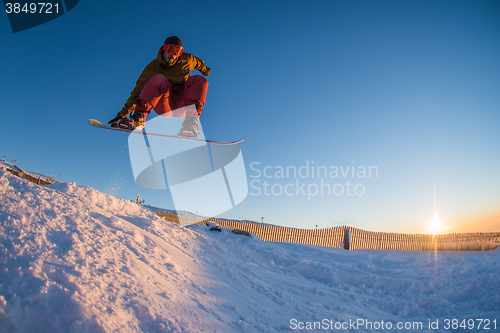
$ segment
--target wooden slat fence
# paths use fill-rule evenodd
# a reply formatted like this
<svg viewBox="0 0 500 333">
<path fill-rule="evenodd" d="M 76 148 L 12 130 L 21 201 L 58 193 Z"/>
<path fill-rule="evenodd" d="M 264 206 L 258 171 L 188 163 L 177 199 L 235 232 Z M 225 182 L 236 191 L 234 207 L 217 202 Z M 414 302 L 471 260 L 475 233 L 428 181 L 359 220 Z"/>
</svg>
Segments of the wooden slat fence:
<svg viewBox="0 0 500 333">
<path fill-rule="evenodd" d="M 48 185 L 53 183 L 50 178 L 48 179 L 39 176 L 35 177 L 35 176 L 29 174 L 25 171 L 19 167 L 13 164 L 11 168 L 7 167 L 4 169 L 9 172 L 18 177 L 26 179 L 31 182 L 43 186 Z"/>
<path fill-rule="evenodd" d="M 338 248 L 344 248 L 349 250 L 364 249 L 401 250 L 423 251 L 434 250 L 468 251 L 475 250 L 489 250 L 497 248 L 500 244 L 500 233 L 474 233 L 438 235 L 390 233 L 369 231 L 347 226 L 335 227 L 323 229 L 298 229 L 274 225 L 262 224 L 255 222 L 209 218 L 205 219 L 193 216 L 181 216 L 181 223 L 177 214 L 163 211 L 156 214 L 170 221 L 178 224 L 185 224 L 202 223 L 202 221 L 211 221 L 225 228 L 242 230 L 250 233 L 265 241 L 278 242 L 286 242 Z"/>
<path fill-rule="evenodd" d="M 256 235 L 256 236 L 265 241 L 278 242 L 286 242 L 304 244 L 328 247 L 339 247 L 342 245 L 344 234 L 344 227 L 336 227 L 325 229 L 298 229 L 280 226 L 251 223 L 231 220 L 217 219 L 210 219 L 210 220 L 225 228 L 232 229 L 237 229 L 249 232 Z"/>
<path fill-rule="evenodd" d="M 261 224 L 257 223 L 239 221 L 222 219 L 209 218 L 204 221 L 213 222 L 227 229 L 236 229 L 248 232 L 255 235 L 259 238 L 265 241 L 278 242 L 287 242 L 329 247 L 339 247 L 343 245 L 344 227 L 336 227 L 325 229 L 319 229 L 315 230 L 309 229 L 298 229 L 281 226 Z M 179 216 L 174 213 L 159 211 L 156 214 L 172 222 L 179 224 Z M 182 216 L 181 219 L 185 224 L 193 224 L 187 222 L 202 223 L 199 217 Z"/>
<path fill-rule="evenodd" d="M 378 249 L 401 250 L 454 250 L 458 251 L 475 250 L 488 250 L 497 248 L 500 244 L 500 233 L 477 233 L 434 235 L 416 234 L 404 234 L 377 232 L 367 231 L 351 227 L 351 250 L 358 249 Z"/>
</svg>

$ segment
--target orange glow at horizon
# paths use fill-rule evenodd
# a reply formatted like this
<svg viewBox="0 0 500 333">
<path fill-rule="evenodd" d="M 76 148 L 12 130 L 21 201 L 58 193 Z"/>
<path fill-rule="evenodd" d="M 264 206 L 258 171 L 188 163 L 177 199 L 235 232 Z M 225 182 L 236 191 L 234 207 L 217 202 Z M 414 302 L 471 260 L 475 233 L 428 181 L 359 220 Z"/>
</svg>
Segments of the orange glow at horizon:
<svg viewBox="0 0 500 333">
<path fill-rule="evenodd" d="M 500 212 L 493 214 L 485 214 L 481 216 L 475 217 L 466 217 L 462 219 L 458 220 L 447 220 L 445 225 L 442 226 L 441 230 L 437 231 L 436 234 L 464 233 L 487 233 L 500 232 Z M 432 232 L 432 228 L 430 226 L 430 221 L 428 230 Z"/>
<path fill-rule="evenodd" d="M 444 230 L 445 233 L 469 233 L 482 232 L 486 233 L 491 232 L 500 232 L 500 215 L 495 215 L 497 216 L 481 217 L 474 219 L 470 218 L 465 220 L 458 221 L 449 227 Z"/>
<path fill-rule="evenodd" d="M 500 212 L 496 212 L 493 214 L 483 214 L 476 217 L 472 216 L 464 217 L 459 219 L 455 217 L 455 218 L 448 217 L 446 220 L 442 220 L 442 216 L 438 218 L 437 213 L 433 218 L 427 222 L 421 220 L 420 228 L 415 225 L 416 228 L 412 228 L 409 230 L 398 232 L 421 234 L 432 234 L 437 235 L 441 234 L 464 233 L 495 233 L 500 232 Z"/>
</svg>

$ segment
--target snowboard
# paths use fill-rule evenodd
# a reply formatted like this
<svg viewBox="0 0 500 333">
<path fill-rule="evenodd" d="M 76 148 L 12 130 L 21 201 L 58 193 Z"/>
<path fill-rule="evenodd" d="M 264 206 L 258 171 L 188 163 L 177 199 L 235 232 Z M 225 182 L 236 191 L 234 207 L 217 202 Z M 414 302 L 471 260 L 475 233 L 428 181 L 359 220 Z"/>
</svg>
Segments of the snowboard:
<svg viewBox="0 0 500 333">
<path fill-rule="evenodd" d="M 148 131 L 137 131 L 131 130 L 115 127 L 108 126 L 97 120 L 93 119 L 89 119 L 88 121 L 90 125 L 94 126 L 94 127 L 106 129 L 123 132 L 139 134 L 173 138 L 184 140 L 189 140 L 193 141 L 206 142 L 215 144 L 226 145 L 231 145 L 241 143 L 244 139 L 239 140 L 230 142 L 222 142 L 213 140 L 196 138 L 192 137 L 185 137 L 181 136 L 164 134 L 147 132 Z"/>
</svg>

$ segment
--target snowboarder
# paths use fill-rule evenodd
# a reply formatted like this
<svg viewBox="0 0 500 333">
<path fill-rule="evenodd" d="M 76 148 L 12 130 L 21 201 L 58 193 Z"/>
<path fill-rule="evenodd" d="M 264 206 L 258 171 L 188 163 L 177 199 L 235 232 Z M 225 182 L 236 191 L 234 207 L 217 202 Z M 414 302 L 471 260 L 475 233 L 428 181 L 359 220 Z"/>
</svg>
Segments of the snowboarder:
<svg viewBox="0 0 500 333">
<path fill-rule="evenodd" d="M 178 136 L 194 137 L 198 136 L 198 119 L 205 103 L 208 86 L 208 80 L 204 77 L 209 75 L 211 71 L 201 59 L 183 51 L 182 42 L 178 36 L 172 36 L 167 38 L 158 52 L 157 57 L 146 66 L 137 80 L 136 85 L 124 106 L 115 118 L 107 122 L 113 127 L 118 127 L 131 130 L 143 128 L 148 114 L 154 109 L 156 113 L 168 117 L 185 118 Z M 190 72 L 195 69 L 204 74 L 191 76 Z"/>
</svg>

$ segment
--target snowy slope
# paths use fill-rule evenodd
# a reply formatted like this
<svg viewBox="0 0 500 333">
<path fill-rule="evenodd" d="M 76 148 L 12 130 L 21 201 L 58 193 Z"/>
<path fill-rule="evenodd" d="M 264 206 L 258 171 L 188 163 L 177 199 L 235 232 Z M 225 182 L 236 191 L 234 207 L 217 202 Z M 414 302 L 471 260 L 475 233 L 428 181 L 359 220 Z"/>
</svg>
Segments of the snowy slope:
<svg viewBox="0 0 500 333">
<path fill-rule="evenodd" d="M 335 324 L 344 326 L 344 332 L 397 332 L 396 325 L 423 322 L 423 330 L 405 330 L 409 332 L 447 332 L 444 319 L 495 319 L 500 327 L 500 251 L 451 253 L 371 251 L 349 251 L 292 244 L 270 243 L 225 231 L 215 232 L 203 225 L 182 227 L 161 219 L 150 211 L 128 201 L 103 194 L 91 188 L 59 182 L 43 188 L 0 170 L 0 332 L 283 332 L 327 324 L 335 331 Z M 438 321 L 439 329 L 428 330 L 429 320 Z M 389 330 L 379 328 L 381 320 L 394 326 Z M 365 326 L 351 326 L 363 319 Z M 492 321 L 489 332 L 495 332 Z M 484 331 L 473 329 L 465 332 Z"/>
</svg>

